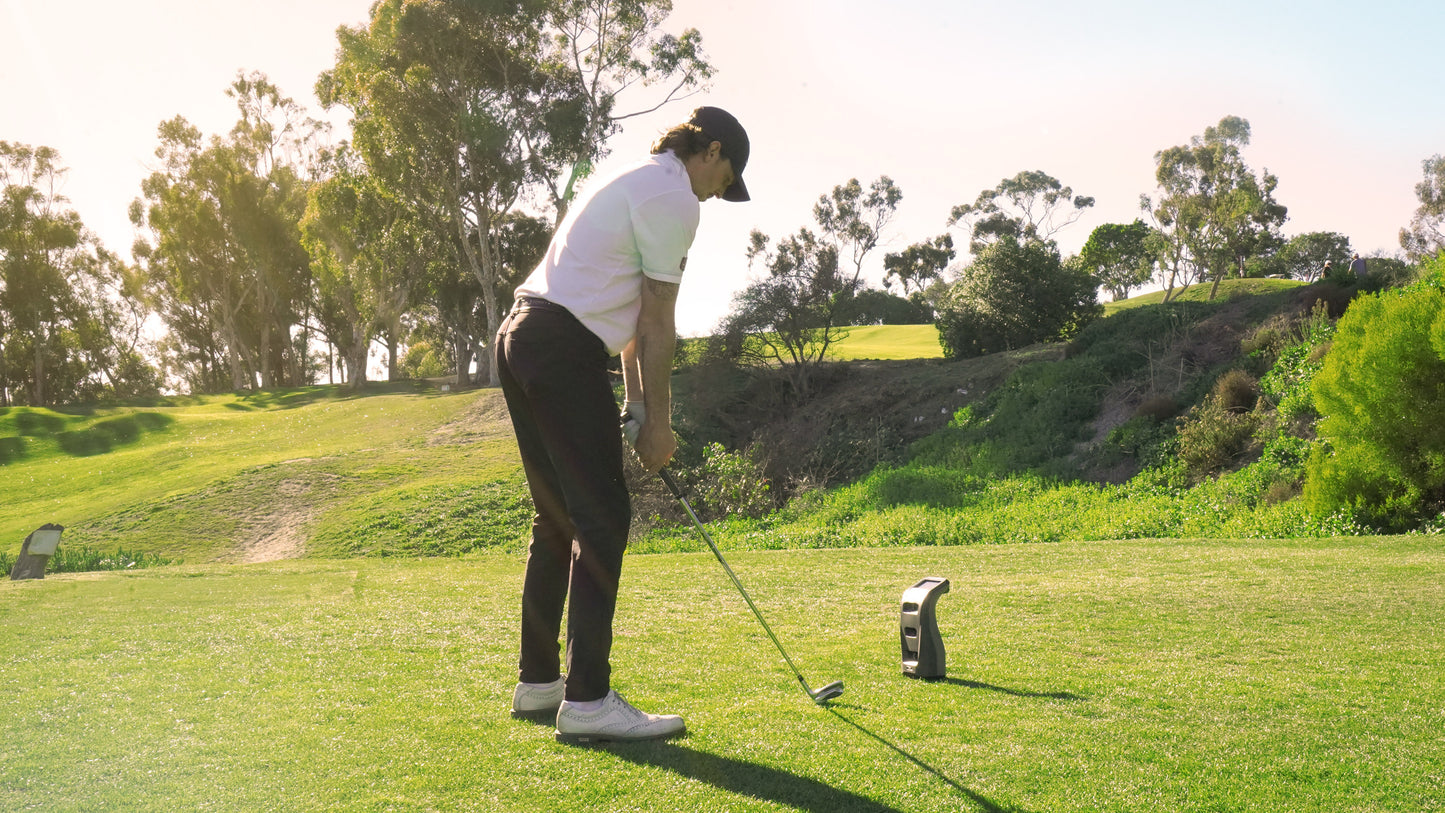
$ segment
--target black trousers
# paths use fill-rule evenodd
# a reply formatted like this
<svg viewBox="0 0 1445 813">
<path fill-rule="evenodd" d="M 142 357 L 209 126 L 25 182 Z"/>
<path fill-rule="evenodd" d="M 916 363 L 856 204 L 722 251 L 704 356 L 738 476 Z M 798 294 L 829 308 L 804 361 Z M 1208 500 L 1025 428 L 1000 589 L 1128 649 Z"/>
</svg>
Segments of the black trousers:
<svg viewBox="0 0 1445 813">
<path fill-rule="evenodd" d="M 607 371 L 609 356 L 601 340 L 560 305 L 525 297 L 504 320 L 495 343 L 497 369 L 514 427 L 535 511 L 523 590 L 519 679 L 533 684 L 554 681 L 561 673 L 558 643 L 565 602 L 567 611 L 566 652 L 566 699 L 574 701 L 598 700 L 609 693 L 612 628 L 621 569 L 631 518 L 631 507 L 623 470 L 623 450 L 616 402 Z"/>
</svg>

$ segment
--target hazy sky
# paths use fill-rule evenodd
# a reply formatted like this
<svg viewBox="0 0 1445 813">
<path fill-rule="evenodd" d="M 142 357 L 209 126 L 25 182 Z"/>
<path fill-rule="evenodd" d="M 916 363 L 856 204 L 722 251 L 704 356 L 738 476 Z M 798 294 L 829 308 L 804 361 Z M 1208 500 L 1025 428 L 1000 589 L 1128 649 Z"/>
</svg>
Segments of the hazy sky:
<svg viewBox="0 0 1445 813">
<path fill-rule="evenodd" d="M 754 151 L 746 174 L 753 203 L 706 203 L 679 304 L 679 327 L 687 334 L 705 333 L 727 312 L 730 298 L 749 278 L 743 254 L 750 228 L 759 228 L 776 239 L 811 223 L 812 202 L 839 183 L 890 175 L 905 194 L 884 253 L 943 232 L 949 209 L 1023 170 L 1045 170 L 1098 204 L 1058 238 L 1065 252 L 1077 251 L 1095 226 L 1137 217 L 1139 194 L 1154 192 L 1153 155 L 1234 114 L 1250 120 L 1254 136 L 1245 160 L 1280 176 L 1277 198 L 1290 209 L 1285 234 L 1324 230 L 1344 232 L 1361 252 L 1392 251 L 1415 206 L 1422 159 L 1445 151 L 1445 92 L 1438 60 L 1445 3 L 1380 0 L 1370 3 L 1221 0 L 1205 3 L 1133 0 L 1011 2 L 838 0 L 677 0 L 667 30 L 697 27 L 718 74 L 709 92 L 635 121 L 611 144 L 615 161 L 642 155 L 658 132 L 703 102 L 734 111 L 751 135 Z M 111 249 L 127 254 L 134 236 L 125 211 L 154 160 L 156 124 L 179 113 L 207 133 L 226 132 L 237 116 L 223 92 L 240 69 L 263 71 L 288 94 L 322 116 L 311 87 L 334 57 L 336 27 L 365 21 L 370 0 L 0 0 L 0 140 L 56 147 L 70 171 L 64 193 Z M 644 91 L 622 109 L 647 106 Z"/>
</svg>

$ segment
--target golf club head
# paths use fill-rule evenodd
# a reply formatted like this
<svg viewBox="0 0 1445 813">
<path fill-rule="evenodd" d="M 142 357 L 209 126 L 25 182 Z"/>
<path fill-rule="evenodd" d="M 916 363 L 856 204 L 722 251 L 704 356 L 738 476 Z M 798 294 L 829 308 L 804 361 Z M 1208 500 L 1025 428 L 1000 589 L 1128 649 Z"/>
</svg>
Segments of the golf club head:
<svg viewBox="0 0 1445 813">
<path fill-rule="evenodd" d="M 838 681 L 829 684 L 809 693 L 816 704 L 821 705 L 825 704 L 826 702 L 843 694 L 844 690 L 844 682 Z"/>
</svg>

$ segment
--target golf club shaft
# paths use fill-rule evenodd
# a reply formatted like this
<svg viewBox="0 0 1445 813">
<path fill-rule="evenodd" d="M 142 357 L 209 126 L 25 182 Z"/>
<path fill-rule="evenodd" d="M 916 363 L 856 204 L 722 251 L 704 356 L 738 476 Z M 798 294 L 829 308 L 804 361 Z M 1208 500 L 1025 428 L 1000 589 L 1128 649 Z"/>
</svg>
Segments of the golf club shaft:
<svg viewBox="0 0 1445 813">
<path fill-rule="evenodd" d="M 793 672 L 806 692 L 813 698 L 813 692 L 750 597 L 740 581 L 728 564 L 717 546 L 703 526 L 676 482 L 666 469 L 658 471 L 660 476 L 669 489 L 684 507 L 696 528 L 716 557 L 789 667 Z"/>
</svg>

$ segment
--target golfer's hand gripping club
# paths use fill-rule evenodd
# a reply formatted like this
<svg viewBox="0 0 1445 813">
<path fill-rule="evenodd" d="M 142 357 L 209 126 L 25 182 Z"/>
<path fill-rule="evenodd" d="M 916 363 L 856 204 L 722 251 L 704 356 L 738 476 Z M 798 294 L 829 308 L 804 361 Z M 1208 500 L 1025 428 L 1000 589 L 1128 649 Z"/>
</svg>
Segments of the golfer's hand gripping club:
<svg viewBox="0 0 1445 813">
<path fill-rule="evenodd" d="M 668 422 L 649 423 L 646 419 L 645 408 L 641 402 L 628 402 L 620 417 L 623 436 L 632 447 L 643 467 L 648 473 L 655 473 L 669 462 L 677 448 L 677 441 Z"/>
<path fill-rule="evenodd" d="M 658 474 L 677 500 L 682 504 L 694 525 L 750 608 L 762 627 L 800 683 L 803 689 L 814 702 L 821 705 L 827 701 L 842 694 L 844 689 L 842 681 L 831 683 L 815 691 L 809 685 L 777 638 L 710 536 L 691 507 L 672 475 L 665 469 L 660 469 Z"/>
</svg>

